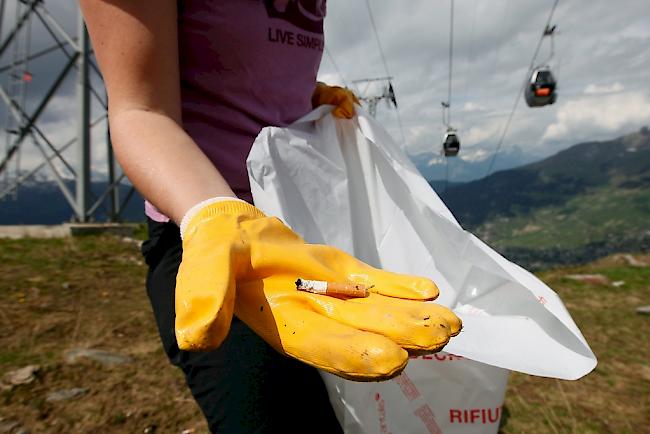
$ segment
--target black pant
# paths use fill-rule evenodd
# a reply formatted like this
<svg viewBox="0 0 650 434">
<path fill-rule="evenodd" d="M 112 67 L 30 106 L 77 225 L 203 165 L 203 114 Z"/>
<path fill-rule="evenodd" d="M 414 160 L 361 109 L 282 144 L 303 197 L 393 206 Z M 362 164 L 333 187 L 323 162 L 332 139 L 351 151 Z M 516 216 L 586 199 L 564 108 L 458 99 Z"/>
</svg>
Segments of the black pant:
<svg viewBox="0 0 650 434">
<path fill-rule="evenodd" d="M 208 352 L 186 352 L 178 348 L 174 331 L 175 308 L 174 299 L 176 277 L 182 254 L 182 247 L 178 227 L 172 223 L 157 223 L 149 220 L 149 240 L 143 244 L 143 254 L 148 265 L 147 290 L 153 309 L 164 349 L 172 363 L 183 370 L 188 386 L 204 414 L 212 432 L 225 433 L 342 433 L 341 429 L 330 404 L 324 384 L 317 370 L 296 360 L 280 355 L 239 319 L 234 316 L 229 334 L 226 339 L 218 349 Z"/>
</svg>

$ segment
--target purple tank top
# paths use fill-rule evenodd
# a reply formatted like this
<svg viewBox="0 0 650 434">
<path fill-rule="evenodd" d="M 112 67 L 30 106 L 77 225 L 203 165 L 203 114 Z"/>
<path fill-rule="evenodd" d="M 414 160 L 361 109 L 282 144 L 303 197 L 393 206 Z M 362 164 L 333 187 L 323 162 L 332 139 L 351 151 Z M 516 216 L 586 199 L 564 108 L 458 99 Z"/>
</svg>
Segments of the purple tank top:
<svg viewBox="0 0 650 434">
<path fill-rule="evenodd" d="M 285 126 L 311 111 L 311 96 L 315 86 L 317 73 L 324 47 L 323 24 L 326 9 L 325 0 L 179 0 L 179 45 L 183 127 L 213 163 L 239 197 L 248 201 L 252 200 L 246 167 L 246 159 L 254 140 L 264 126 Z M 156 220 L 161 220 L 162 215 L 148 203 L 146 209 L 147 215 Z"/>
</svg>

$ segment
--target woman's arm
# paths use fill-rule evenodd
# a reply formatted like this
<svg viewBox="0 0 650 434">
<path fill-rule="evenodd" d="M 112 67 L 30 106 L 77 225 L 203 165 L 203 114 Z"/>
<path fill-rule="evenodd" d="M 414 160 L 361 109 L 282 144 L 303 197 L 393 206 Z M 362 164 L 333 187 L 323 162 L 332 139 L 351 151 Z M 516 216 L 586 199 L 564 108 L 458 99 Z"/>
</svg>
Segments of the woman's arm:
<svg viewBox="0 0 650 434">
<path fill-rule="evenodd" d="M 110 129 L 115 153 L 125 172 L 136 188 L 161 211 L 179 224 L 186 211 L 199 202 L 217 196 L 236 196 L 219 172 L 181 127 L 180 88 L 177 35 L 177 0 L 79 0 L 108 92 Z"/>
</svg>

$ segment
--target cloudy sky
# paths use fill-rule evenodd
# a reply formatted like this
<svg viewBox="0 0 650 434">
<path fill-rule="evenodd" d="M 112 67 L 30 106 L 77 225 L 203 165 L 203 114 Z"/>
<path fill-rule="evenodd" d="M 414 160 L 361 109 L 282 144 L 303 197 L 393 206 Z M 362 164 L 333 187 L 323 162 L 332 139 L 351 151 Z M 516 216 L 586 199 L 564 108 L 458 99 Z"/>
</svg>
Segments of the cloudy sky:
<svg viewBox="0 0 650 434">
<path fill-rule="evenodd" d="M 521 100 L 503 145 L 503 152 L 518 148 L 532 157 L 543 157 L 581 141 L 607 139 L 636 130 L 650 121 L 650 0 L 561 0 L 552 20 L 559 30 L 555 40 L 555 54 L 550 64 L 559 80 L 559 101 L 553 106 L 530 109 Z M 326 22 L 326 42 L 328 53 L 323 58 L 320 79 L 329 83 L 344 84 L 359 79 L 392 75 L 399 106 L 399 112 L 380 103 L 377 117 L 400 142 L 403 132 L 408 153 L 439 152 L 443 130 L 440 103 L 447 98 L 450 0 L 369 0 L 388 70 L 384 68 L 365 0 L 329 0 Z M 463 141 L 462 159 L 470 160 L 488 158 L 492 155 L 525 76 L 531 58 L 554 0 L 455 0 L 455 22 L 452 120 Z M 62 90 L 44 113 L 39 126 L 55 144 L 61 144 L 74 135 L 74 74 L 62 84 Z M 65 63 L 65 56 L 51 53 L 29 65 L 35 79 L 30 84 L 27 104 L 31 109 Z M 45 4 L 66 31 L 75 35 L 76 5 L 75 0 L 45 0 Z M 100 124 L 94 135 L 93 166 L 97 172 L 105 171 L 104 127 Z M 36 20 L 30 51 L 51 46 L 53 40 Z M 22 154 L 21 169 L 30 168 L 41 159 L 35 147 L 28 142 Z M 8 0 L 1 31 L 4 36 L 15 17 L 15 1 Z M 537 61 L 543 62 L 549 57 L 550 41 L 545 41 Z M 0 66 L 8 64 L 14 52 L 9 50 L 0 59 Z M 6 111 L 3 106 L 0 110 L 0 123 L 5 121 Z M 6 71 L 0 77 L 4 86 L 9 85 Z M 99 105 L 94 103 L 94 115 L 100 114 Z M 95 86 L 102 89 L 95 76 Z"/>
<path fill-rule="evenodd" d="M 612 138 L 650 123 L 650 0 L 561 0 L 552 20 L 559 30 L 555 40 L 555 55 L 550 63 L 559 81 L 559 99 L 555 105 L 530 110 L 521 100 L 503 146 L 505 152 L 510 146 L 519 146 L 527 153 L 544 156 L 581 141 Z M 455 31 L 453 64 L 452 121 L 460 132 L 464 147 L 463 158 L 484 158 L 494 150 L 515 100 L 554 0 L 455 0 Z M 442 130 L 440 102 L 447 96 L 450 0 L 370 0 L 370 4 L 389 71 L 393 76 L 407 148 L 410 153 L 438 151 Z M 326 24 L 326 43 L 331 56 L 324 56 L 321 72 L 323 81 L 339 82 L 386 75 L 371 25 L 366 0 L 329 0 Z M 396 138 L 400 136 L 396 113 L 381 104 L 378 115 Z M 540 52 L 539 63 L 548 59 L 550 43 L 547 39 Z"/>
</svg>

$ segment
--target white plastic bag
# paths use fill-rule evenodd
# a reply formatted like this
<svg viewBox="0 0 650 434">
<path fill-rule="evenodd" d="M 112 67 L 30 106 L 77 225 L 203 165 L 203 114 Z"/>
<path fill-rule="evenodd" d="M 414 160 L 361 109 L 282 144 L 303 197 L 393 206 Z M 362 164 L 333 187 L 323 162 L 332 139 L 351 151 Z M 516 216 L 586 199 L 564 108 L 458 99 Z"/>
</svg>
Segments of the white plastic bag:
<svg viewBox="0 0 650 434">
<path fill-rule="evenodd" d="M 412 360 L 401 377 L 384 383 L 355 383 L 325 374 L 333 405 L 347 433 L 497 433 L 508 369 L 530 374 L 575 380 L 595 368 L 596 358 L 557 295 L 534 275 L 508 261 L 471 234 L 463 230 L 426 181 L 384 130 L 360 108 L 354 120 L 338 120 L 329 114 L 331 108 L 321 107 L 288 128 L 266 127 L 256 139 L 248 159 L 248 169 L 255 204 L 267 214 L 279 217 L 309 242 L 334 245 L 374 266 L 398 272 L 427 276 L 438 284 L 441 294 L 436 302 L 451 307 L 463 320 L 464 330 L 445 347 L 446 353 Z"/>
</svg>

